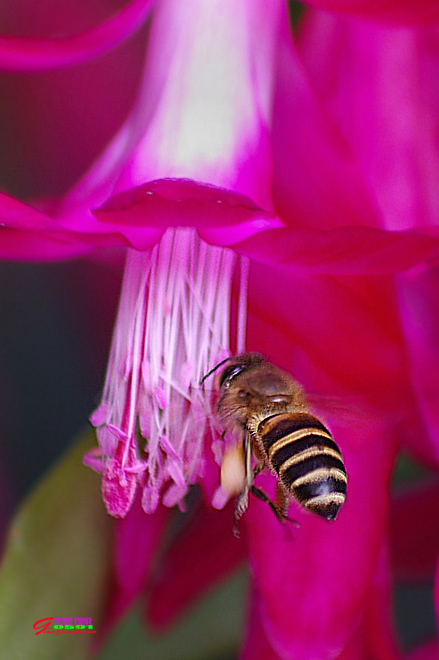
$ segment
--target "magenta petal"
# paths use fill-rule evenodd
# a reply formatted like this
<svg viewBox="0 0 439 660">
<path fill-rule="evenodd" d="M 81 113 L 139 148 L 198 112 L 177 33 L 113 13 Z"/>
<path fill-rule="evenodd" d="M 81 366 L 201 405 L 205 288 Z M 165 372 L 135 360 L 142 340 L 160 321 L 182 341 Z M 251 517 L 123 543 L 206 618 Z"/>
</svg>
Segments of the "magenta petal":
<svg viewBox="0 0 439 660">
<path fill-rule="evenodd" d="M 393 623 L 393 608 L 391 575 L 387 545 L 387 540 L 385 540 L 380 555 L 376 572 L 370 590 L 367 607 L 365 613 L 365 626 L 367 634 L 367 643 L 369 650 L 369 656 L 382 660 L 398 660 L 400 655 Z"/>
<path fill-rule="evenodd" d="M 55 261 L 63 259 L 69 259 L 81 256 L 90 252 L 91 247 L 85 243 L 76 241 L 73 237 L 56 232 L 53 235 L 44 233 L 15 231 L 0 227 L 0 259 L 19 261 Z"/>
<path fill-rule="evenodd" d="M 279 219 L 255 205 L 249 198 L 233 191 L 186 179 L 161 179 L 116 195 L 101 209 L 94 212 L 99 221 L 118 224 L 118 230 L 126 235 L 136 248 L 141 249 L 141 232 L 135 230 L 146 230 L 152 227 L 160 227 L 164 229 L 169 226 L 177 227 L 194 226 L 205 241 L 224 246 L 228 246 L 264 230 L 283 226 Z"/>
<path fill-rule="evenodd" d="M 379 660 L 395 660 L 399 658 L 396 648 L 389 619 L 391 613 L 390 592 L 387 574 L 384 586 L 379 576 L 377 576 L 372 587 L 368 605 L 364 613 L 361 624 L 353 633 L 346 647 L 336 656 L 336 660 L 370 660 L 371 656 Z M 284 660 L 285 656 L 280 656 L 271 648 L 264 631 L 264 625 L 260 612 L 261 603 L 254 587 L 251 596 L 246 635 L 240 656 L 240 660 Z"/>
<path fill-rule="evenodd" d="M 96 208 L 113 192 L 127 190 L 151 180 L 168 177 L 185 177 L 239 190 L 267 209 L 271 204 L 271 152 L 269 140 L 269 129 L 271 118 L 271 96 L 276 48 L 278 15 L 283 3 L 279 0 L 270 3 L 269 13 L 263 0 L 246 0 L 237 7 L 233 0 L 224 1 L 219 12 L 215 6 L 200 0 L 187 0 L 181 3 L 157 2 L 149 27 L 147 56 L 142 80 L 130 113 L 86 175 L 75 185 L 66 199 L 68 207 L 93 197 Z"/>
<path fill-rule="evenodd" d="M 252 501 L 245 519 L 249 537 L 251 564 L 262 605 L 262 616 L 269 642 L 283 659 L 306 660 L 336 656 L 345 648 L 360 623 L 377 569 L 379 553 L 386 523 L 387 487 L 393 460 L 393 439 L 383 429 L 381 420 L 370 420 L 361 428 L 343 427 L 334 419 L 330 427 L 344 454 L 349 479 L 347 500 L 335 523 L 331 524 L 307 513 L 302 513 L 296 505 L 290 508 L 290 515 L 300 523 L 300 529 L 291 529 L 279 524 L 267 506 L 258 501 Z M 271 493 L 272 478 L 267 476 L 260 484 Z"/>
<path fill-rule="evenodd" d="M 191 604 L 193 600 L 212 586 L 219 583 L 227 575 L 245 558 L 245 546 L 243 541 L 235 538 L 232 532 L 233 518 L 233 509 L 231 504 L 221 511 L 215 511 L 203 502 L 200 509 L 196 511 L 193 519 L 176 539 L 163 558 L 163 564 L 149 594 L 147 610 L 148 621 L 158 629 L 170 625 L 179 614 Z"/>
<path fill-rule="evenodd" d="M 34 229 L 47 226 L 48 222 L 47 216 L 34 208 L 6 194 L 0 192 L 0 230 L 6 226 L 12 228 L 23 229 Z"/>
<path fill-rule="evenodd" d="M 389 278 L 341 278 L 319 275 L 292 274 L 285 269 L 281 270 L 258 264 L 252 266 L 249 284 L 250 309 L 254 312 L 249 316 L 249 348 L 264 353 L 288 370 L 311 391 L 336 393 L 342 389 L 350 395 L 357 391 L 384 395 L 396 392 L 404 379 L 404 352 L 399 330 L 393 283 Z M 371 346 L 373 350 L 365 352 L 364 346 Z"/>
<path fill-rule="evenodd" d="M 132 508 L 125 518 L 116 522 L 115 530 L 114 569 L 114 581 L 104 622 L 104 632 L 109 632 L 132 604 L 141 592 L 150 573 L 153 559 L 165 528 L 171 514 L 170 510 L 160 506 L 154 514 L 146 515 L 141 508 L 139 496 L 137 497 Z"/>
<path fill-rule="evenodd" d="M 245 0 L 238 4 L 232 0 L 223 0 L 219 6 L 199 0 L 185 0 L 185 2 L 158 2 L 150 26 L 147 64 L 139 96 L 139 102 L 128 131 L 136 131 L 143 124 L 140 138 L 117 184 L 117 190 L 125 190 L 153 179 L 176 177 L 200 180 L 236 190 L 250 197 L 267 209 L 271 203 L 271 169 L 270 128 L 272 108 L 271 102 L 279 16 L 285 3 L 280 0 L 271 0 L 268 12 L 266 0 Z"/>
<path fill-rule="evenodd" d="M 437 191 L 439 183 L 439 162 L 436 136 L 438 95 L 436 87 L 429 84 L 429 80 L 437 75 L 439 68 L 437 26 L 414 29 L 386 27 L 369 22 L 343 20 L 325 12 L 310 12 L 304 24 L 300 42 L 302 56 L 322 102 L 337 123 L 350 144 L 371 194 L 380 213 L 383 226 L 390 229 L 406 229 L 437 225 L 439 206 Z"/>
<path fill-rule="evenodd" d="M 423 24 L 429 24 L 439 20 L 439 8 L 436 0 L 424 0 L 414 3 L 410 0 L 306 0 L 308 4 L 325 10 L 337 12 L 348 15 L 375 20 L 395 25 L 402 24 L 412 25 Z"/>
<path fill-rule="evenodd" d="M 361 626 L 356 630 L 353 637 L 340 654 L 338 654 L 334 660 L 370 660 L 371 657 L 368 644 L 367 636 L 367 632 L 363 621 Z M 376 660 L 383 660 L 377 656 Z"/>
<path fill-rule="evenodd" d="M 34 208 L 10 196 L 0 192 L 0 258 L 14 260 L 43 260 L 48 261 L 79 256 L 90 250 L 89 242 L 69 231 L 64 229 L 60 223 Z"/>
<path fill-rule="evenodd" d="M 371 591 L 370 603 L 363 617 L 362 623 L 353 634 L 346 647 L 336 656 L 336 660 L 370 660 L 371 656 L 379 660 L 395 660 L 399 658 L 391 631 L 389 617 L 391 613 L 390 592 L 387 580 L 385 587 L 386 595 L 383 602 L 382 595 L 377 592 L 382 590 L 376 580 Z M 246 635 L 239 660 L 284 660 L 285 656 L 279 656 L 270 645 L 264 631 L 264 625 L 260 612 L 260 599 L 253 587 L 251 596 Z M 377 608 L 381 605 L 386 608 L 380 615 L 381 621 L 373 621 Z"/>
<path fill-rule="evenodd" d="M 436 660 L 439 656 L 439 644 L 437 640 L 433 640 L 423 645 L 419 648 L 405 656 L 405 660 Z"/>
<path fill-rule="evenodd" d="M 246 256 L 263 263 L 286 266 L 291 268 L 319 273 L 336 274 L 373 274 L 397 272 L 427 261 L 439 259 L 439 231 L 436 237 L 431 230 L 427 233 L 415 232 L 393 232 L 364 227 L 341 227 L 327 231 L 308 229 L 278 229 L 253 236 L 236 245 L 235 249 Z"/>
<path fill-rule="evenodd" d="M 274 102 L 272 137 L 274 164 L 273 199 L 277 213 L 289 226 L 326 229 L 349 225 L 379 226 L 379 217 L 354 154 L 342 132 L 317 96 L 292 42 L 289 25 L 285 23 L 280 41 Z"/>
<path fill-rule="evenodd" d="M 125 40 L 141 26 L 152 7 L 154 0 L 132 0 L 119 13 L 94 29 L 75 36 L 62 39 L 54 39 L 28 38 L 5 36 L 0 37 L 0 69 L 11 71 L 38 71 L 74 65 L 101 55 Z"/>
<path fill-rule="evenodd" d="M 95 247 L 125 247 L 130 244 L 123 232 L 113 224 L 98 221 L 88 210 L 79 208 L 59 217 L 52 217 L 8 195 L 0 193 L 0 258 L 19 260 L 40 260 L 49 261 L 76 257 L 88 253 Z M 135 245 L 140 244 L 143 250 L 149 249 L 159 240 L 164 230 L 152 223 L 149 227 L 133 227 L 130 236 Z"/>
</svg>

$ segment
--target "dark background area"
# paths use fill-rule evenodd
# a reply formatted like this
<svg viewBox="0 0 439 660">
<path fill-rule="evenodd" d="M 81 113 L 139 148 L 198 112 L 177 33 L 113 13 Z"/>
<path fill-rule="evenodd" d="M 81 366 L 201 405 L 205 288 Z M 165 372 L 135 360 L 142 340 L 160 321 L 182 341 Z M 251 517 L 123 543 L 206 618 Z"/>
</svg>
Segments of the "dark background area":
<svg viewBox="0 0 439 660">
<path fill-rule="evenodd" d="M 120 285 L 121 271 L 119 262 L 115 265 L 83 259 L 65 263 L 37 264 L 0 262 L 0 425 L 1 495 L 3 523 L 44 472 L 50 467 L 88 422 L 88 417 L 98 403 L 103 381 Z"/>
</svg>

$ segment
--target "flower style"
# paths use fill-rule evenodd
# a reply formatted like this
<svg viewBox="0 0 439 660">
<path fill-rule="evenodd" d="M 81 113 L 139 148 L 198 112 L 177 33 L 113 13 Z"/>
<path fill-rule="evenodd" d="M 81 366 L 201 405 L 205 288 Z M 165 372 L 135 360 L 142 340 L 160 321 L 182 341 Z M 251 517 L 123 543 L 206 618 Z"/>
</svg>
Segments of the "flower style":
<svg viewBox="0 0 439 660">
<path fill-rule="evenodd" d="M 254 577 L 243 658 L 396 658 L 397 653 L 388 620 L 389 596 L 386 527 L 389 479 L 400 437 L 397 426 L 382 415 L 390 397 L 395 408 L 408 398 L 414 415 L 435 397 L 412 400 L 410 371 L 392 274 L 438 259 L 438 231 L 421 223 L 385 225 L 363 159 L 335 120 L 332 106 L 322 102 L 322 87 L 305 48 L 322 30 L 317 13 L 302 36 L 300 55 L 295 50 L 281 0 L 233 2 L 157 0 L 148 26 L 146 59 L 131 108 L 99 156 L 66 192 L 29 204 L 1 195 L 0 254 L 6 258 L 64 259 L 109 246 L 128 248 L 124 285 L 102 404 L 93 416 L 101 447 L 85 460 L 103 474 L 103 496 L 109 512 L 118 517 L 116 547 L 116 586 L 108 621 L 116 620 L 147 583 L 159 541 L 169 521 L 169 505 L 181 504 L 189 484 L 200 482 L 205 498 L 199 513 L 165 555 L 166 569 L 152 586 L 147 615 L 158 626 L 167 624 L 202 588 L 219 578 L 248 552 Z M 249 259 L 247 349 L 263 352 L 310 389 L 367 401 L 367 419 L 357 423 L 333 409 L 324 414 L 344 454 L 349 478 L 348 500 L 334 526 L 293 509 L 301 526 L 292 542 L 264 502 L 252 501 L 242 523 L 246 546 L 231 537 L 231 510 L 212 511 L 211 500 L 218 504 L 219 469 L 205 435 L 206 415 L 194 385 L 225 353 L 244 349 L 244 313 L 247 283 L 245 259 Z M 243 271 L 238 315 L 229 314 L 236 300 L 232 272 L 237 263 Z M 64 60 L 58 53 L 58 65 L 91 57 L 82 40 Z M 128 27 L 133 31 L 152 2 L 131 4 L 138 11 Z M 260 474 L 259 483 L 272 496 L 273 477 Z M 326 67 L 339 64 L 333 51 Z M 201 545 L 209 562 L 198 559 Z"/>
</svg>

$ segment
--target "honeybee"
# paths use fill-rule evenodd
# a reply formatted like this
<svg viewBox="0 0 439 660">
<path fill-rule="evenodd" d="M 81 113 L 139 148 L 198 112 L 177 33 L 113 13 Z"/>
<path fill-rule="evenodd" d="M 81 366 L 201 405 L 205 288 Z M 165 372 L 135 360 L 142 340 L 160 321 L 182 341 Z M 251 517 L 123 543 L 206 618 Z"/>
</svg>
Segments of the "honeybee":
<svg viewBox="0 0 439 660">
<path fill-rule="evenodd" d="M 347 477 L 342 455 L 330 432 L 319 419 L 308 411 L 302 387 L 288 374 L 267 361 L 258 353 L 249 353 L 225 360 L 211 370 L 205 378 L 227 362 L 216 377 L 216 388 L 218 392 L 217 413 L 224 430 L 239 439 L 239 443 L 226 454 L 222 469 L 221 481 L 229 491 L 234 490 L 237 497 L 235 508 L 235 533 L 238 521 L 247 508 L 249 491 L 268 503 L 281 522 L 288 519 L 287 513 L 290 496 L 306 509 L 330 521 L 335 520 L 346 498 Z M 276 503 L 252 483 L 255 477 L 263 468 L 268 468 L 277 480 Z M 235 458 L 233 486 L 228 485 L 230 467 L 233 463 Z M 256 457 L 257 465 L 252 469 L 252 456 Z M 241 473 L 235 460 L 241 460 Z"/>
</svg>

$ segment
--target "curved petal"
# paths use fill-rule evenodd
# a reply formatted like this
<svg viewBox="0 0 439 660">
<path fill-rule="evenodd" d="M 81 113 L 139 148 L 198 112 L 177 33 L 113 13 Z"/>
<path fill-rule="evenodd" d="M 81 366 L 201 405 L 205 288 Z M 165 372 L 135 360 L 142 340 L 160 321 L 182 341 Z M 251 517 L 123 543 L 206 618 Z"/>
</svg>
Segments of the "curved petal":
<svg viewBox="0 0 439 660">
<path fill-rule="evenodd" d="M 336 522 L 331 524 L 298 510 L 297 505 L 290 509 L 290 515 L 299 521 L 300 529 L 293 531 L 279 524 L 267 506 L 258 501 L 251 502 L 245 521 L 249 537 L 251 565 L 262 604 L 262 616 L 267 636 L 272 646 L 283 659 L 306 660 L 317 657 L 333 657 L 345 647 L 359 625 L 377 567 L 386 519 L 388 481 L 393 461 L 394 440 L 384 428 L 381 420 L 370 419 L 364 428 L 343 428 L 334 418 L 331 428 L 344 454 L 349 479 L 347 500 Z M 267 492 L 270 487 L 271 477 L 266 477 L 263 483 Z"/>
<path fill-rule="evenodd" d="M 150 231 L 155 227 L 162 227 L 162 231 L 169 226 L 189 226 L 196 227 L 201 237 L 208 242 L 223 246 L 232 245 L 237 241 L 269 228 L 283 226 L 279 219 L 255 205 L 253 201 L 236 192 L 185 179 L 162 179 L 116 195 L 101 209 L 93 212 L 98 219 L 108 224 L 114 224 L 132 240 L 133 247 L 145 249 L 131 238 L 143 231 Z"/>
<path fill-rule="evenodd" d="M 56 261 L 64 259 L 69 259 L 81 256 L 89 253 L 91 249 L 88 244 L 79 243 L 70 237 L 63 238 L 61 234 L 53 236 L 36 232 L 24 232 L 0 228 L 0 259 L 19 261 Z"/>
<path fill-rule="evenodd" d="M 393 29 L 357 21 L 342 20 L 324 13 L 309 13 L 301 38 L 301 53 L 322 101 L 341 127 L 358 159 L 366 181 L 381 211 L 382 226 L 390 229 L 437 228 L 439 212 L 439 156 L 437 107 L 439 100 L 437 88 L 429 83 L 439 70 L 439 30 L 437 26 L 412 29 L 406 28 Z M 437 390 L 434 375 L 439 366 L 437 317 L 437 295 L 438 273 L 436 267 L 422 268 L 400 276 L 397 281 L 397 292 L 402 331 L 406 340 L 411 379 L 421 422 L 425 428 L 406 440 L 414 453 L 437 463 L 439 459 Z M 318 38 L 319 47 L 316 52 L 312 47 Z"/>
<path fill-rule="evenodd" d="M 69 66 L 100 56 L 121 43 L 136 31 L 143 23 L 151 10 L 154 0 L 131 0 L 120 12 L 92 30 L 74 36 L 61 39 L 49 39 L 0 36 L 0 69 L 11 71 L 38 71 Z"/>
<path fill-rule="evenodd" d="M 0 192 L 0 229 L 8 228 L 21 230 L 39 231 L 43 232 L 51 226 L 51 219 L 41 211 L 6 194 Z"/>
<path fill-rule="evenodd" d="M 171 515 L 171 511 L 162 506 L 153 514 L 146 516 L 141 508 L 139 496 L 135 503 L 126 517 L 115 524 L 114 566 L 113 582 L 109 597 L 107 611 L 104 617 L 103 632 L 108 634 L 139 595 L 151 573 L 152 563 L 155 556 L 164 531 Z"/>
<path fill-rule="evenodd" d="M 337 12 L 351 16 L 356 16 L 367 19 L 371 19 L 382 22 L 396 25 L 401 24 L 415 25 L 420 24 L 429 24 L 439 20 L 439 8 L 435 0 L 422 0 L 418 3 L 414 3 L 409 0 L 306 0 L 307 4 L 312 5 L 321 9 Z"/>
<path fill-rule="evenodd" d="M 367 660 L 372 657 L 378 660 L 398 660 L 399 656 L 390 619 L 392 612 L 388 565 L 382 552 L 378 565 L 377 573 L 371 587 L 360 625 L 353 631 L 347 644 L 339 654 L 320 657 L 333 657 L 337 660 Z M 264 622 L 260 612 L 261 606 L 261 600 L 253 584 L 251 597 L 246 636 L 239 660 L 284 660 L 291 655 L 280 656 L 273 650 L 268 641 L 264 629 Z M 314 657 L 310 649 L 310 658 Z"/>
<path fill-rule="evenodd" d="M 438 90 L 429 83 L 439 73 L 439 27 L 411 28 L 389 28 L 366 22 L 344 20 L 323 12 L 310 12 L 303 26 L 299 42 L 301 56 L 319 94 L 320 99 L 340 127 L 356 157 L 371 195 L 380 211 L 382 226 L 391 229 L 406 229 L 431 225 L 436 227 L 439 211 L 439 147 L 437 135 L 439 125 L 437 113 L 439 98 Z"/>
<path fill-rule="evenodd" d="M 198 179 L 234 189 L 249 196 L 267 208 L 271 201 L 270 190 L 271 168 L 267 130 L 271 112 L 271 92 L 278 19 L 282 4 L 279 0 L 246 0 L 238 5 L 232 0 L 215 0 L 208 3 L 192 0 L 182 3 L 175 0 L 164 0 L 155 14 L 150 41 L 149 60 L 145 81 L 157 92 L 157 108 L 119 183 L 119 190 L 138 185 L 151 179 L 176 176 Z M 162 71 L 168 71 L 164 84 Z"/>
<path fill-rule="evenodd" d="M 287 19 L 283 23 L 276 66 L 272 137 L 274 165 L 273 197 L 277 214 L 290 226 L 310 227 L 324 229 L 349 225 L 379 226 L 380 220 L 373 201 L 366 187 L 363 176 L 354 154 L 342 132 L 315 92 L 293 44 Z"/>
<path fill-rule="evenodd" d="M 12 260 L 43 260 L 48 261 L 78 256 L 89 251 L 90 247 L 76 239 L 74 235 L 60 230 L 56 223 L 43 213 L 11 197 L 0 192 L 0 258 Z"/>
<path fill-rule="evenodd" d="M 373 228 L 361 227 L 341 227 L 330 230 L 306 229 L 279 229 L 257 234 L 233 246 L 235 250 L 253 260 L 268 264 L 283 266 L 295 270 L 304 270 L 315 273 L 361 275 L 390 273 L 409 269 L 418 264 L 439 260 L 439 229 L 436 235 L 429 231 L 425 233 L 412 231 L 402 232 L 391 232 Z"/>
<path fill-rule="evenodd" d="M 0 259 L 51 261 L 72 258 L 89 253 L 93 248 L 126 247 L 132 244 L 146 250 L 152 247 L 161 237 L 166 228 L 166 221 L 163 227 L 157 223 L 142 227 L 132 227 L 129 233 L 130 241 L 117 226 L 104 222 L 100 222 L 86 209 L 77 209 L 68 215 L 61 217 L 52 217 L 7 195 L 0 193 Z"/>
<path fill-rule="evenodd" d="M 322 12 L 310 12 L 302 33 L 301 53 L 321 99 L 339 123 L 358 159 L 369 187 L 380 209 L 383 226 L 392 229 L 409 229 L 429 226 L 437 228 L 439 211 L 439 157 L 437 108 L 439 100 L 437 88 L 429 83 L 439 72 L 439 30 L 437 26 L 412 29 L 406 28 L 393 29 L 355 21 L 343 20 Z M 397 289 L 402 330 L 406 340 L 413 387 L 420 421 L 417 432 L 407 438 L 411 451 L 431 463 L 439 461 L 437 388 L 433 374 L 438 370 L 437 321 L 437 268 L 420 268 L 397 278 Z M 319 49 L 313 48 L 317 40 Z"/>
<path fill-rule="evenodd" d="M 136 102 L 129 117 L 101 156 L 65 199 L 64 210 L 93 197 L 93 205 L 98 206 L 115 191 L 130 189 L 153 179 L 176 176 L 197 179 L 236 190 L 252 197 L 260 205 L 270 209 L 271 199 L 270 191 L 271 169 L 268 130 L 271 113 L 271 92 L 278 17 L 282 3 L 278 0 L 270 0 L 269 5 L 261 0 L 246 1 L 237 6 L 233 0 L 205 2 L 190 0 L 183 3 L 175 0 L 162 0 L 155 11 L 149 34 L 148 50 L 143 79 Z"/>
</svg>

